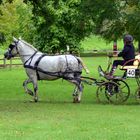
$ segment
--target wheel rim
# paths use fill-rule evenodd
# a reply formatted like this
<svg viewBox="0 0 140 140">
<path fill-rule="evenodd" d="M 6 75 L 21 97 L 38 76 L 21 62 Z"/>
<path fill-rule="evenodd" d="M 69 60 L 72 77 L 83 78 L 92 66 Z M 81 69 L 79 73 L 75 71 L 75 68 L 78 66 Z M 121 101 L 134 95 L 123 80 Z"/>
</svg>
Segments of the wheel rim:
<svg viewBox="0 0 140 140">
<path fill-rule="evenodd" d="M 121 80 L 115 80 L 114 83 L 116 83 L 118 87 L 117 91 L 116 88 L 113 93 L 115 93 L 111 96 L 109 96 L 106 94 L 109 101 L 115 103 L 121 103 L 126 101 L 129 97 L 130 93 L 130 89 L 128 85 L 125 81 Z M 115 87 L 115 84 L 112 85 Z"/>
<path fill-rule="evenodd" d="M 101 102 L 107 102 L 106 100 L 106 98 L 109 102 L 114 103 L 116 104 L 121 103 L 127 100 L 130 94 L 130 90 L 129 87 L 126 82 L 125 82 L 121 80 L 116 80 L 118 81 L 109 81 L 104 83 L 99 86 L 96 93 L 98 101 Z"/>
<path fill-rule="evenodd" d="M 137 102 L 140 103 L 140 87 L 138 87 L 135 93 L 135 97 Z"/>
<path fill-rule="evenodd" d="M 121 89 L 121 93 L 123 97 L 123 101 L 122 99 L 123 102 L 127 100 L 129 98 L 130 94 L 130 89 L 128 85 L 125 81 L 121 80 L 118 80 L 117 83 L 118 84 L 120 89 Z"/>
<path fill-rule="evenodd" d="M 105 89 L 106 91 L 106 86 L 105 85 L 107 84 L 104 83 L 100 85 L 97 89 L 96 93 L 97 101 L 101 103 L 108 103 L 108 102 L 105 92 L 106 92 Z"/>
</svg>

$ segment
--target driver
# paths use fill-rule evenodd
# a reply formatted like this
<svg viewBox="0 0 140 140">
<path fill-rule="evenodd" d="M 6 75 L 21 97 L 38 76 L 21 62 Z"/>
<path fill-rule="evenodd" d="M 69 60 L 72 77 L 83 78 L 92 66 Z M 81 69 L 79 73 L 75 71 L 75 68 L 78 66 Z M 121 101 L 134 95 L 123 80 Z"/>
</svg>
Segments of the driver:
<svg viewBox="0 0 140 140">
<path fill-rule="evenodd" d="M 122 51 L 116 56 L 121 57 L 124 59 L 122 60 L 114 60 L 111 70 L 107 75 L 106 73 L 106 78 L 111 79 L 113 78 L 113 73 L 114 75 L 116 68 L 117 70 L 118 65 L 122 65 L 120 66 L 124 65 L 127 61 L 131 61 L 127 63 L 127 65 L 133 65 L 133 61 L 132 61 L 129 60 L 135 59 L 135 51 L 133 43 L 133 37 L 131 35 L 127 34 L 128 35 L 125 35 L 123 39 L 124 47 Z"/>
</svg>

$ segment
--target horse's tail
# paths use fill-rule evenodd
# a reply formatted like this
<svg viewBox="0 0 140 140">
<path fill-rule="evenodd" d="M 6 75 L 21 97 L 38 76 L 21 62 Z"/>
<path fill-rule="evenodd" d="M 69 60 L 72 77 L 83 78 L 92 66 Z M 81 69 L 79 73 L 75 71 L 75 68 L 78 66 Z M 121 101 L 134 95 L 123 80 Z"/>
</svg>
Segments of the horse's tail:
<svg viewBox="0 0 140 140">
<path fill-rule="evenodd" d="M 81 64 L 83 68 L 88 75 L 89 71 L 87 67 L 84 63 L 82 59 L 79 57 L 77 57 L 77 59 Z"/>
</svg>

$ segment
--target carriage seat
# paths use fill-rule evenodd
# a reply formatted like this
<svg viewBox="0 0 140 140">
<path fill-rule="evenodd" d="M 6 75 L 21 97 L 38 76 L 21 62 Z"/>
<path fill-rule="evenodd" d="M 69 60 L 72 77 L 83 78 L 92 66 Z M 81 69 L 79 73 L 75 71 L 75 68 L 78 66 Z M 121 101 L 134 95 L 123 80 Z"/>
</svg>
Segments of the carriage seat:
<svg viewBox="0 0 140 140">
<path fill-rule="evenodd" d="M 140 63 L 140 54 L 138 55 L 137 55 L 134 57 L 136 58 L 128 61 L 122 66 L 121 67 L 120 69 L 122 70 L 133 69 L 138 69 L 138 67 Z M 134 65 L 128 65 L 126 64 L 132 61 L 134 61 L 133 64 Z"/>
</svg>

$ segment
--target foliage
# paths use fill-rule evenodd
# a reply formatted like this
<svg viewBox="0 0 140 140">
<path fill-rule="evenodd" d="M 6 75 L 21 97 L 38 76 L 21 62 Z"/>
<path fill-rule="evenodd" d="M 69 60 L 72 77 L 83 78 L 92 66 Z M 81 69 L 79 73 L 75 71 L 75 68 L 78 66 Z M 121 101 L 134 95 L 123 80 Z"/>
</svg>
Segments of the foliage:
<svg viewBox="0 0 140 140">
<path fill-rule="evenodd" d="M 38 47 L 39 50 L 47 52 L 57 52 L 66 51 L 68 45 L 70 47 L 70 51 L 77 51 L 82 50 L 80 42 L 92 34 L 102 37 L 106 40 L 110 42 L 114 40 L 120 39 L 125 33 L 129 33 L 133 35 L 136 40 L 140 41 L 140 20 L 139 16 L 140 12 L 140 4 L 139 0 L 77 0 L 68 0 L 70 1 L 62 0 L 23 0 L 7 0 L 3 0 L 3 2 L 0 6 L 0 25 L 1 23 L 0 32 L 0 40 L 5 41 L 3 40 L 9 41 L 13 35 L 17 36 L 22 36 L 26 40 Z"/>
<path fill-rule="evenodd" d="M 16 32 L 19 27 L 19 26 L 20 25 L 16 24 L 18 20 L 18 15 L 16 11 L 16 5 L 13 3 L 11 3 L 3 2 L 1 6 L 0 4 L 0 9 L 1 13 L 0 18 L 0 26 L 1 24 L 0 28 L 0 32 L 3 33 L 7 40 L 9 40 L 13 34 L 15 32 Z"/>
<path fill-rule="evenodd" d="M 129 0 L 127 3 L 126 8 L 126 14 L 127 24 L 126 22 L 127 31 L 131 33 L 133 35 L 136 40 L 140 42 L 140 33 L 139 35 L 140 31 L 140 15 L 139 17 L 140 13 L 140 1 L 136 0 L 132 1 L 133 0 Z"/>
<path fill-rule="evenodd" d="M 104 38 L 109 41 L 115 40 L 121 36 L 124 33 L 125 29 L 125 25 L 124 27 L 125 21 L 124 19 L 123 21 L 123 12 L 121 12 L 121 10 L 123 6 L 120 1 L 116 0 L 86 0 L 88 1 L 83 1 L 81 9 L 80 9 L 84 16 L 85 18 L 86 16 L 87 20 L 91 20 L 92 19 L 94 23 L 93 34 L 99 35 L 100 36 Z"/>
<path fill-rule="evenodd" d="M 115 41 L 121 38 L 125 34 L 132 34 L 133 38 L 134 36 L 135 41 L 138 41 L 139 49 L 139 53 L 140 51 L 140 15 L 140 1 L 138 0 L 104 0 L 97 1 L 95 0 L 87 0 L 83 5 L 86 3 L 88 8 L 84 8 L 88 11 L 87 12 L 83 11 L 87 14 L 85 16 L 89 13 L 90 16 L 87 17 L 93 17 L 93 22 L 94 20 L 95 27 L 93 31 L 93 34 L 96 34 L 102 37 L 108 41 L 112 41 L 113 40 Z M 97 8 L 100 10 L 96 10 L 96 4 L 101 6 L 97 6 Z"/>
<path fill-rule="evenodd" d="M 4 2 L 0 5 L 0 26 L 0 33 L 5 36 L 4 37 L 6 40 L 8 44 L 9 42 L 13 36 L 19 37 L 20 36 L 21 36 L 27 40 L 29 41 L 31 40 L 35 30 L 35 28 L 33 24 L 33 21 L 31 20 L 32 16 L 32 9 L 31 5 L 23 3 L 23 1 L 21 0 L 12 0 L 14 1 L 10 3 L 6 1 L 2 1 Z"/>
<path fill-rule="evenodd" d="M 34 6 L 34 13 L 35 17 L 34 18 L 36 22 L 36 26 L 38 30 L 38 34 L 36 37 L 36 41 L 38 45 L 40 50 L 46 51 L 50 51 L 54 52 L 64 50 L 65 52 L 67 44 L 69 47 L 70 45 L 70 50 L 71 50 L 75 48 L 81 49 L 80 48 L 79 44 L 81 40 L 91 32 L 91 26 L 89 26 L 93 23 L 88 21 L 81 16 L 79 14 L 78 8 L 81 2 L 81 0 L 72 0 L 68 1 L 62 0 L 52 1 L 54 0 L 48 0 L 44 1 L 32 1 Z"/>
</svg>

